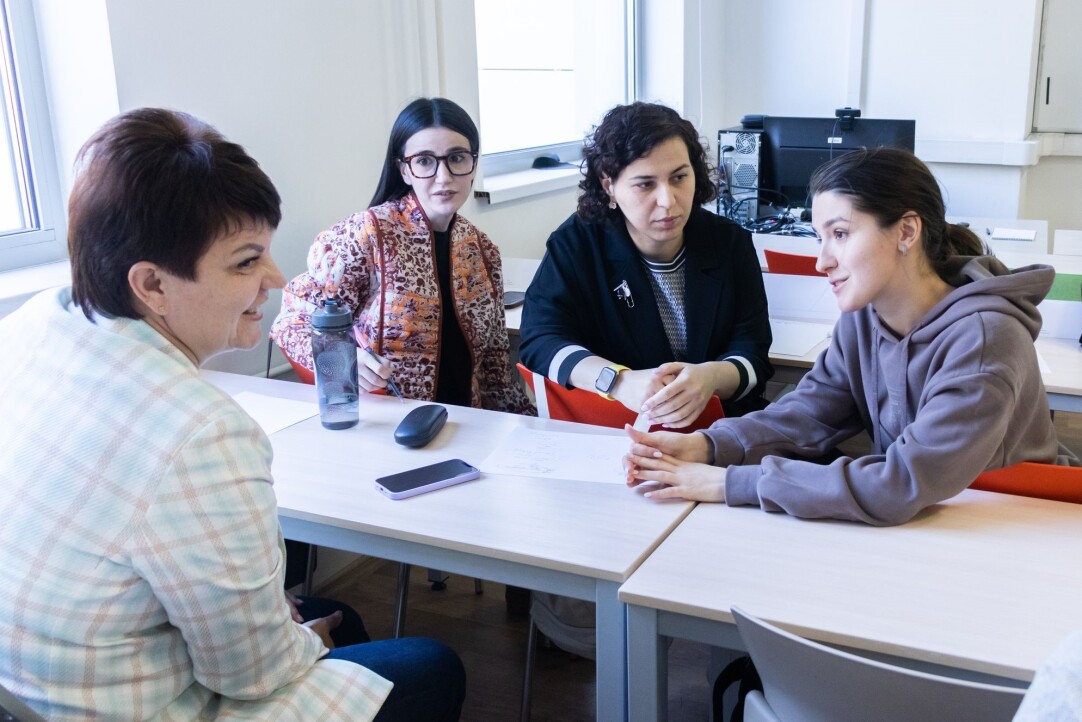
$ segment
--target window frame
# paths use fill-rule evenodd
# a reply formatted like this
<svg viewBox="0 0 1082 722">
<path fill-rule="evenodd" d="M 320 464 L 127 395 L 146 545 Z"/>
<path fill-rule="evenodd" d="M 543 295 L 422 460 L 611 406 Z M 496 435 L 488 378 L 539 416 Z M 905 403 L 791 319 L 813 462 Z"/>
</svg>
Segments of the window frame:
<svg viewBox="0 0 1082 722">
<path fill-rule="evenodd" d="M 483 160 L 486 176 L 496 176 L 528 170 L 532 167 L 533 160 L 542 155 L 556 154 L 562 161 L 577 164 L 581 161 L 583 139 L 563 143 L 535 146 L 495 153 L 484 153 L 482 148 L 481 160 Z M 624 65 L 624 102 L 630 102 L 638 97 L 638 80 L 641 76 L 639 64 L 639 34 L 636 20 L 642 17 L 641 8 L 641 0 L 624 0 L 624 28 L 625 42 Z M 475 63 L 474 73 L 480 72 Z"/>
<path fill-rule="evenodd" d="M 43 61 L 32 0 L 0 0 L 0 11 L 5 14 L 12 51 L 12 68 L 17 86 L 16 93 L 23 129 L 25 146 L 23 150 L 29 166 L 30 195 L 36 207 L 37 228 L 0 233 L 0 272 L 44 264 L 65 258 L 63 206 L 61 202 L 54 140 L 45 84 Z"/>
</svg>

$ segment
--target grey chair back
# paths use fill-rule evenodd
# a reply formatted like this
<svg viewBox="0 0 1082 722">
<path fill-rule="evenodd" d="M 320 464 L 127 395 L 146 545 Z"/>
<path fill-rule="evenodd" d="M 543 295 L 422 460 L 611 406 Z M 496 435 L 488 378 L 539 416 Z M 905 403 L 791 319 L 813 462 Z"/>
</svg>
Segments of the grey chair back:
<svg viewBox="0 0 1082 722">
<path fill-rule="evenodd" d="M 984 722 L 1011 721 L 1022 700 L 1024 689 L 977 683 L 914 671 L 850 654 L 798 637 L 733 607 L 732 611 L 736 624 L 762 680 L 765 699 L 758 697 L 745 711 L 745 719 L 774 722 L 961 722 L 969 720 Z"/>
</svg>

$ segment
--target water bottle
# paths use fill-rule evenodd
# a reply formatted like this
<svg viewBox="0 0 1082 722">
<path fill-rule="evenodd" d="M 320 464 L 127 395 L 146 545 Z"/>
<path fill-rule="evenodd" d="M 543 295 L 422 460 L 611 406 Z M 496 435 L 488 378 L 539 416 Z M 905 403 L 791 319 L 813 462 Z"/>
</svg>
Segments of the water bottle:
<svg viewBox="0 0 1082 722">
<path fill-rule="evenodd" d="M 352 333 L 353 318 L 349 308 L 335 300 L 325 300 L 321 308 L 311 315 L 312 335 L 312 351 L 315 370 L 316 387 L 322 425 L 329 429 L 346 429 L 359 423 L 357 349 Z"/>
</svg>

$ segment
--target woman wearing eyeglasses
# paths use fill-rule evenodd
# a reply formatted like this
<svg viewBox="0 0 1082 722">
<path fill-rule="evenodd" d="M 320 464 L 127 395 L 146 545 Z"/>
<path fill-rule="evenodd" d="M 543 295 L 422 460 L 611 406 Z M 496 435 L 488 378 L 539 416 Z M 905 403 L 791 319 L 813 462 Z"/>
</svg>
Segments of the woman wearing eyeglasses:
<svg viewBox="0 0 1082 722">
<path fill-rule="evenodd" d="M 445 98 L 420 98 L 405 106 L 393 125 L 379 185 L 367 211 L 356 213 L 318 235 L 308 255 L 308 270 L 292 280 L 285 289 L 281 311 L 273 326 L 271 335 L 287 356 L 308 369 L 313 369 L 309 320 L 321 299 L 336 298 L 354 310 L 354 329 L 359 345 L 359 383 L 368 392 L 384 388 L 392 375 L 405 397 L 521 413 L 532 407 L 511 368 L 503 305 L 502 265 L 498 249 L 485 234 L 457 213 L 471 193 L 479 150 L 479 132 L 463 108 Z M 380 358 L 363 351 L 370 347 Z"/>
</svg>

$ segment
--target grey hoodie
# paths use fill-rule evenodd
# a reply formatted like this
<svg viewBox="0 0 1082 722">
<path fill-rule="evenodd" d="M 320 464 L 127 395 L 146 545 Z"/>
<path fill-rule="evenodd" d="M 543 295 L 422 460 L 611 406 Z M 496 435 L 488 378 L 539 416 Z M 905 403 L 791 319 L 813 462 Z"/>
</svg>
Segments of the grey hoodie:
<svg viewBox="0 0 1082 722">
<path fill-rule="evenodd" d="M 720 421 L 704 432 L 714 445 L 714 464 L 727 467 L 726 500 L 729 505 L 759 504 L 764 510 L 811 518 L 839 518 L 886 526 L 907 521 L 923 508 L 956 495 L 969 486 L 980 473 L 1024 461 L 1079 466 L 1078 458 L 1057 442 L 1033 344 L 1042 324 L 1036 306 L 1049 291 L 1055 274 L 1051 267 L 1037 265 L 1009 271 L 995 258 L 984 256 L 952 258 L 948 282 L 956 287 L 901 339 L 883 324 L 870 306 L 841 316 L 834 329 L 831 344 L 794 391 L 762 411 Z M 858 458 L 841 458 L 826 466 L 799 459 L 817 459 L 863 429 L 873 440 L 872 454 Z"/>
</svg>

